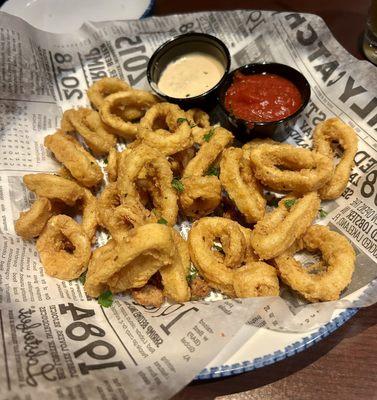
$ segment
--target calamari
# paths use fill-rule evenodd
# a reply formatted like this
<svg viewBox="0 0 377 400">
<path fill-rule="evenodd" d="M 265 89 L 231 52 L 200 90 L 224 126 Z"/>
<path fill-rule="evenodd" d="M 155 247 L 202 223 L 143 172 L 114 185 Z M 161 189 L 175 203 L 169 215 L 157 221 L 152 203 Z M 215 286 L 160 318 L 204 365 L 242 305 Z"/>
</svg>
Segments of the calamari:
<svg viewBox="0 0 377 400">
<path fill-rule="evenodd" d="M 203 111 L 197 108 L 194 108 L 187 111 L 186 114 L 187 118 L 192 129 L 192 133 L 195 143 L 202 144 L 204 141 L 204 136 L 208 131 L 210 127 L 210 122 L 209 115 Z"/>
<path fill-rule="evenodd" d="M 241 266 L 246 257 L 246 246 L 247 244 L 245 236 L 240 225 L 231 220 L 219 217 L 204 217 L 194 223 L 189 233 L 188 241 L 191 260 L 200 273 L 206 280 L 211 287 L 217 289 L 230 296 L 235 296 L 233 284 L 234 276 L 234 271 Z M 215 243 L 222 243 L 220 247 Z"/>
<path fill-rule="evenodd" d="M 152 94 L 146 91 L 133 89 L 127 91 L 114 93 L 106 97 L 99 109 L 101 117 L 105 124 L 106 124 L 113 128 L 117 135 L 127 139 L 134 139 L 137 134 L 139 126 L 139 120 L 149 108 L 158 102 L 157 98 Z M 125 116 L 125 111 L 129 108 L 136 109 L 140 112 L 137 118 L 129 118 L 130 116 Z"/>
<path fill-rule="evenodd" d="M 173 229 L 171 231 L 174 244 L 175 252 L 171 263 L 168 265 L 160 269 L 163 287 L 164 287 L 163 292 L 166 297 L 176 302 L 182 302 L 189 301 L 191 296 L 190 290 L 186 279 L 190 266 L 190 259 L 188 245 L 178 232 Z"/>
<path fill-rule="evenodd" d="M 327 226 L 313 225 L 306 232 L 303 237 L 284 253 L 274 259 L 275 264 L 282 280 L 294 290 L 298 292 L 310 302 L 325 301 L 331 301 L 339 299 L 341 292 L 348 286 L 351 281 L 355 266 L 355 261 L 356 257 L 354 249 L 350 243 L 343 235 L 332 231 Z M 322 261 L 311 267 L 311 270 L 321 269 L 316 273 L 311 273 L 298 261 L 293 257 L 296 252 L 305 249 L 311 252 L 320 251 L 322 255 Z"/>
<path fill-rule="evenodd" d="M 111 77 L 104 77 L 96 82 L 88 88 L 87 94 L 90 101 L 94 107 L 98 110 L 101 106 L 106 97 L 114 93 L 122 91 L 122 92 L 132 90 L 130 86 L 125 82 L 117 78 Z"/>
<path fill-rule="evenodd" d="M 125 204 L 121 204 L 121 197 L 118 192 L 116 183 L 110 183 L 105 188 L 101 194 L 97 202 L 97 218 L 100 225 L 107 229 L 113 238 L 118 242 L 122 240 L 132 228 L 147 224 L 148 222 L 152 222 L 152 217 L 149 211 L 144 208 L 138 200 L 134 200 L 130 197 Z"/>
<path fill-rule="evenodd" d="M 116 145 L 116 137 L 102 121 L 99 115 L 99 113 L 93 110 L 84 108 L 80 108 L 76 110 L 72 109 L 65 111 L 63 115 L 62 130 L 67 133 L 76 132 L 82 137 L 89 148 L 97 155 L 106 155 Z M 72 128 L 69 127 L 67 121 L 72 125 Z"/>
<path fill-rule="evenodd" d="M 60 131 L 45 137 L 44 143 L 47 148 L 52 151 L 57 160 L 61 162 L 70 172 L 75 179 L 81 184 L 86 187 L 90 187 L 98 185 L 102 180 L 103 176 L 101 170 L 94 157 L 82 147 L 80 143 L 70 135 Z"/>
<path fill-rule="evenodd" d="M 122 153 L 119 161 L 118 172 L 117 187 L 123 204 L 129 197 L 141 202 L 140 195 L 138 191 L 137 182 L 140 174 L 144 169 L 150 182 L 151 194 L 154 206 L 157 210 L 160 216 L 166 220 L 169 225 L 175 225 L 178 212 L 177 195 L 172 185 L 173 176 L 168 161 L 156 150 L 142 143 L 130 152 L 126 152 Z"/>
<path fill-rule="evenodd" d="M 233 284 L 236 297 L 244 298 L 253 297 L 278 296 L 280 291 L 279 281 L 276 269 L 272 266 L 264 262 L 250 262 L 234 271 L 234 280 Z"/>
<path fill-rule="evenodd" d="M 107 164 L 105 168 L 107 172 L 109 181 L 114 183 L 117 179 L 118 171 L 118 162 L 119 154 L 115 148 L 111 148 L 109 152 L 107 160 Z"/>
<path fill-rule="evenodd" d="M 38 236 L 42 231 L 48 221 L 54 213 L 52 205 L 49 199 L 42 197 L 38 197 L 32 205 L 29 210 L 20 213 L 20 215 L 14 226 L 17 234 L 25 239 L 31 239 Z"/>
<path fill-rule="evenodd" d="M 220 182 L 238 209 L 245 217 L 247 222 L 252 223 L 256 222 L 263 218 L 266 206 L 266 200 L 263 195 L 263 189 L 254 176 L 249 160 L 245 159 L 243 150 L 239 148 L 235 148 L 231 147 L 223 151 L 220 166 Z"/>
<path fill-rule="evenodd" d="M 263 143 L 256 146 L 252 146 L 247 153 L 256 178 L 269 188 L 278 191 L 292 191 L 298 193 L 305 193 L 310 191 L 314 191 L 322 187 L 330 178 L 333 172 L 333 165 L 330 158 L 321 154 L 302 148 L 295 147 L 288 144 L 279 144 Z"/>
<path fill-rule="evenodd" d="M 40 173 L 35 174 L 29 174 L 24 176 L 23 179 L 24 184 L 28 187 L 28 189 L 34 192 L 41 197 L 45 197 L 51 200 L 60 200 L 66 204 L 72 206 L 83 196 L 83 188 L 73 181 L 52 174 Z"/>
<path fill-rule="evenodd" d="M 320 204 L 319 195 L 315 192 L 311 192 L 300 198 L 290 196 L 284 197 L 278 204 L 277 208 L 271 212 L 265 215 L 265 217 L 256 224 L 251 234 L 251 244 L 256 254 L 262 259 L 271 259 L 281 254 L 291 246 L 295 240 L 301 237 L 316 217 Z"/>
<path fill-rule="evenodd" d="M 171 263 L 175 252 L 175 248 L 170 227 L 159 224 L 148 224 L 131 230 L 125 238 L 113 248 L 112 257 L 107 258 L 106 268 L 89 268 L 86 280 L 85 288 L 90 296 L 97 297 L 106 284 L 113 293 L 122 292 L 129 289 L 140 288 L 146 285 L 148 281 L 158 270 Z"/>
<path fill-rule="evenodd" d="M 91 277 L 96 274 L 98 270 L 112 268 L 113 266 L 114 255 L 116 250 L 116 241 L 111 239 L 103 246 L 96 248 L 91 255 L 89 263 L 85 282 L 84 287 L 85 292 L 93 297 L 97 297 L 107 290 L 108 290 L 108 286 L 106 282 L 102 283 L 98 283 Z"/>
<path fill-rule="evenodd" d="M 150 108 L 140 122 L 138 130 L 138 138 L 144 143 L 156 149 L 164 155 L 171 155 L 186 149 L 193 145 L 193 138 L 191 134 L 191 128 L 184 112 L 177 105 L 168 103 L 159 103 Z"/>
<path fill-rule="evenodd" d="M 331 144 L 338 143 L 343 150 L 343 153 L 339 162 L 335 167 L 333 174 L 328 182 L 324 186 L 319 189 L 320 199 L 329 200 L 338 198 L 343 192 L 347 185 L 352 168 L 354 164 L 354 158 L 357 151 L 358 143 L 358 139 L 354 130 L 348 125 L 344 123 L 338 118 L 331 118 L 317 125 L 314 132 L 313 139 L 314 149 L 319 153 L 334 160 L 334 152 Z"/>
<path fill-rule="evenodd" d="M 207 215 L 213 211 L 219 204 L 221 200 L 221 185 L 217 176 L 211 175 L 207 175 L 209 170 L 220 156 L 224 149 L 232 140 L 233 136 L 230 132 L 223 128 L 219 127 L 214 129 L 207 141 L 203 143 L 195 157 L 191 159 L 185 169 L 182 177 L 182 181 L 184 188 L 180 196 L 180 204 L 185 215 L 196 217 Z"/>
<path fill-rule="evenodd" d="M 82 205 L 82 227 L 84 231 L 87 235 L 91 241 L 94 237 L 98 223 L 97 220 L 97 200 L 95 196 L 88 189 L 84 189 L 83 195 L 81 199 Z"/>
<path fill-rule="evenodd" d="M 36 243 L 36 246 L 42 263 L 47 274 L 54 277 L 65 280 L 70 280 L 78 278 L 86 269 L 90 258 L 91 250 L 90 241 L 81 226 L 71 218 L 65 215 L 58 215 L 51 217 Z"/>
</svg>

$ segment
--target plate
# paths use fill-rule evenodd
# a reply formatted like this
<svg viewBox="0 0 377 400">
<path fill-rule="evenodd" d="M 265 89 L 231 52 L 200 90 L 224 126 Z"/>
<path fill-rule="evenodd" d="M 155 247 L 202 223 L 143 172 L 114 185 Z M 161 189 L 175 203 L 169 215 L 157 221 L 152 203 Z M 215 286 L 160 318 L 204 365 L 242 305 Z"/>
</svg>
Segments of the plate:
<svg viewBox="0 0 377 400">
<path fill-rule="evenodd" d="M 155 0 L 54 0 L 35 0 L 31 1 L 19 0 L 7 0 L 0 10 L 16 16 L 25 20 L 30 24 L 42 30 L 57 33 L 73 32 L 81 27 L 84 21 L 97 21 L 135 19 L 143 18 L 150 14 L 154 6 Z"/>
<path fill-rule="evenodd" d="M 357 313 L 358 308 L 350 308 L 345 310 L 337 310 L 333 315 L 330 321 L 318 329 L 303 333 L 289 333 L 281 332 L 245 325 L 241 329 L 224 349 L 226 352 L 221 353 L 203 370 L 196 376 L 195 380 L 205 380 L 218 378 L 235 375 L 246 372 L 272 364 L 294 355 L 305 350 L 323 339 L 336 330 Z M 240 348 L 239 343 L 243 341 L 245 342 Z"/>
<path fill-rule="evenodd" d="M 213 379 L 235 375 L 269 365 L 294 355 L 305 350 L 326 337 L 337 329 L 357 313 L 358 308 L 351 308 L 336 311 L 329 322 L 315 330 L 303 333 L 286 333 L 245 325 L 241 329 L 222 351 L 196 376 L 195 381 Z M 155 0 L 67 0 L 36 0 L 28 2 L 21 0 L 9 0 L 2 6 L 1 10 L 22 18 L 37 28 L 52 32 L 71 32 L 80 28 L 85 20 L 94 21 L 129 19 L 134 19 L 146 17 L 151 13 Z M 70 11 L 74 9 L 74 14 Z"/>
</svg>

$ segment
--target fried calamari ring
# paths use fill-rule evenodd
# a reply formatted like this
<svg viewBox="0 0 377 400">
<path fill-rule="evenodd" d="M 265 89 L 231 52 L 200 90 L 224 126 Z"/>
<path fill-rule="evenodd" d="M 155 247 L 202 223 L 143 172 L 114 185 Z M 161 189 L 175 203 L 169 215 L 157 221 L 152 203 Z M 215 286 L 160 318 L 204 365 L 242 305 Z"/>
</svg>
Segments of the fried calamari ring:
<svg viewBox="0 0 377 400">
<path fill-rule="evenodd" d="M 164 287 L 163 292 L 166 297 L 176 302 L 184 302 L 189 301 L 191 296 L 190 289 L 188 285 L 186 277 L 190 268 L 190 259 L 188 245 L 178 232 L 172 229 L 172 235 L 175 248 L 175 253 L 171 264 L 160 269 L 163 287 Z"/>
<path fill-rule="evenodd" d="M 195 146 L 193 146 L 172 155 L 168 157 L 168 160 L 170 164 L 172 172 L 173 172 L 174 176 L 182 176 L 184 170 L 188 164 L 191 159 L 195 157 L 196 151 L 194 147 Z"/>
<path fill-rule="evenodd" d="M 219 217 L 204 217 L 194 223 L 189 233 L 188 240 L 190 256 L 193 263 L 211 287 L 217 289 L 230 296 L 235 296 L 233 285 L 234 273 L 234 269 L 240 267 L 245 259 L 246 253 L 246 239 L 239 224 L 231 220 Z M 214 242 L 221 242 L 224 255 L 214 247 Z"/>
<path fill-rule="evenodd" d="M 100 225 L 107 229 L 113 238 L 118 242 L 122 240 L 126 236 L 130 229 L 146 224 L 153 221 L 150 212 L 143 207 L 138 201 L 134 200 L 130 197 L 125 204 L 121 204 L 121 198 L 117 189 L 116 183 L 110 183 L 105 188 L 98 199 L 97 206 L 97 218 Z"/>
<path fill-rule="evenodd" d="M 250 262 L 234 271 L 234 289 L 236 297 L 242 298 L 270 296 L 278 296 L 280 291 L 278 276 L 275 268 L 264 262 Z"/>
<path fill-rule="evenodd" d="M 144 143 L 156 149 L 165 155 L 171 155 L 186 149 L 193 145 L 193 138 L 191 134 L 191 128 L 188 123 L 185 112 L 176 105 L 168 103 L 159 103 L 150 108 L 145 115 L 140 121 L 138 132 L 138 137 Z"/>
<path fill-rule="evenodd" d="M 203 111 L 197 108 L 194 108 L 187 111 L 186 114 L 187 118 L 192 129 L 192 133 L 195 143 L 201 144 L 205 141 L 203 137 L 209 131 L 210 125 L 209 115 Z"/>
<path fill-rule="evenodd" d="M 256 224 L 251 236 L 251 244 L 257 254 L 262 259 L 271 259 L 281 254 L 293 244 L 295 240 L 301 237 L 316 217 L 320 204 L 319 195 L 315 192 L 311 192 L 300 198 L 288 196 L 280 201 L 277 208 L 271 212 L 265 215 L 263 219 Z"/>
<path fill-rule="evenodd" d="M 220 182 L 227 192 L 229 196 L 234 202 L 238 209 L 245 217 L 247 222 L 253 223 L 263 218 L 265 212 L 266 200 L 263 195 L 263 189 L 259 183 L 255 178 L 252 170 L 249 161 L 244 158 L 243 150 L 239 148 L 228 148 L 223 151 L 220 166 Z"/>
<path fill-rule="evenodd" d="M 308 228 L 301 240 L 274 260 L 280 276 L 283 281 L 293 289 L 298 292 L 310 302 L 325 301 L 331 301 L 339 299 L 340 293 L 348 286 L 351 281 L 355 266 L 356 255 L 352 246 L 344 236 L 336 232 L 331 231 L 328 227 L 324 226 L 315 225 Z M 311 252 L 318 250 L 322 253 L 322 257 L 327 268 L 316 274 L 310 273 L 296 260 L 293 258 L 294 252 L 305 249 Z"/>
<path fill-rule="evenodd" d="M 128 91 L 132 90 L 130 86 L 125 82 L 117 78 L 111 77 L 106 77 L 99 80 L 92 85 L 88 88 L 87 93 L 89 99 L 93 106 L 98 110 L 104 102 L 105 98 L 111 94 L 122 91 Z"/>
<path fill-rule="evenodd" d="M 195 125 L 199 128 L 206 128 L 210 127 L 210 119 L 208 114 L 202 110 L 198 108 L 193 108 L 186 111 L 187 120 L 188 118 L 190 125 Z"/>
<path fill-rule="evenodd" d="M 358 139 L 354 130 L 348 125 L 344 123 L 338 118 L 331 118 L 317 125 L 315 129 L 313 137 L 314 149 L 319 153 L 332 159 L 334 158 L 334 153 L 332 147 L 334 142 L 339 144 L 343 150 L 343 154 L 339 162 L 335 167 L 334 173 L 329 181 L 319 191 L 321 199 L 330 200 L 338 198 L 343 192 L 347 185 L 352 168 L 354 164 L 354 158 L 357 151 L 358 143 Z"/>
<path fill-rule="evenodd" d="M 111 148 L 109 152 L 107 159 L 107 164 L 105 168 L 107 172 L 109 181 L 114 183 L 117 179 L 118 171 L 118 160 L 119 154 L 115 148 Z"/>
<path fill-rule="evenodd" d="M 98 223 L 97 220 L 97 200 L 95 196 L 87 189 L 83 189 L 84 191 L 82 198 L 82 213 L 83 211 L 82 220 L 82 227 L 84 231 L 91 241 L 94 237 Z"/>
<path fill-rule="evenodd" d="M 41 233 L 47 222 L 54 213 L 53 210 L 52 205 L 49 199 L 42 197 L 38 197 L 32 205 L 29 210 L 25 212 L 21 212 L 19 217 L 14 226 L 17 234 L 18 235 L 25 239 L 31 239 L 38 236 Z"/>
<path fill-rule="evenodd" d="M 327 156 L 302 148 L 294 147 L 288 144 L 275 144 L 263 143 L 251 147 L 248 152 L 250 162 L 255 174 L 256 178 L 271 189 L 279 191 L 293 191 L 297 193 L 304 193 L 316 190 L 323 186 L 330 178 L 333 171 L 333 166 L 331 161 Z"/>
<path fill-rule="evenodd" d="M 91 187 L 100 183 L 103 177 L 101 170 L 94 157 L 83 148 L 78 141 L 69 135 L 61 131 L 59 131 L 51 135 L 46 136 L 44 142 L 45 146 L 53 153 L 57 160 L 61 162 L 70 172 L 75 179 L 81 184 L 86 187 Z"/>
<path fill-rule="evenodd" d="M 160 216 L 167 220 L 169 225 L 175 225 L 178 213 L 177 195 L 171 184 L 173 177 L 168 161 L 156 150 L 142 143 L 130 152 L 123 152 L 120 157 L 118 171 L 117 187 L 123 203 L 129 197 L 135 199 L 141 203 L 140 196 L 138 192 L 137 181 L 142 170 L 146 168 L 147 173 L 153 184 L 151 193 L 154 205 Z"/>
<path fill-rule="evenodd" d="M 83 188 L 73 181 L 51 174 L 39 173 L 37 174 L 32 174 L 24 175 L 23 180 L 24 184 L 28 187 L 28 189 L 34 192 L 41 197 L 45 197 L 52 200 L 60 200 L 66 204 L 71 206 L 75 204 L 78 199 L 82 197 L 83 193 Z"/>
<path fill-rule="evenodd" d="M 91 250 L 90 242 L 82 227 L 70 217 L 63 215 L 56 215 L 51 218 L 37 241 L 36 246 L 40 256 L 41 261 L 47 274 L 54 277 L 65 280 L 71 280 L 77 278 L 85 271 L 90 258 Z"/>
<path fill-rule="evenodd" d="M 114 253 L 116 250 L 116 244 L 115 240 L 109 240 L 105 245 L 95 249 L 93 252 L 88 265 L 87 278 L 92 276 L 96 274 L 98 270 L 103 269 L 108 269 L 113 267 Z M 93 297 L 98 297 L 102 293 L 108 289 L 108 285 L 106 283 L 100 284 L 96 283 L 93 279 L 85 279 L 84 289 L 86 293 Z"/>
<path fill-rule="evenodd" d="M 221 154 L 224 149 L 232 140 L 233 136 L 230 132 L 220 127 L 213 130 L 212 136 L 201 147 L 195 157 L 191 159 L 184 171 L 182 181 L 184 189 L 180 196 L 180 201 L 182 209 L 185 215 L 190 216 L 197 217 L 206 215 L 210 213 L 217 207 L 221 200 L 221 185 L 219 179 L 214 175 L 204 176 L 216 160 Z"/>
<path fill-rule="evenodd" d="M 79 108 L 78 110 L 72 109 L 65 111 L 63 115 L 63 121 L 69 121 L 72 126 L 74 131 L 78 133 L 82 137 L 89 148 L 97 155 L 105 155 L 116 145 L 116 137 L 111 133 L 109 128 L 103 123 L 99 115 L 99 113 L 93 110 L 84 108 Z M 62 123 L 62 131 L 64 126 L 67 130 L 67 123 Z M 73 132 L 70 128 L 67 132 Z"/>
<path fill-rule="evenodd" d="M 97 297 L 102 288 L 107 285 L 113 293 L 122 292 L 129 289 L 138 288 L 145 286 L 150 278 L 161 268 L 170 264 L 174 256 L 175 249 L 171 231 L 171 228 L 160 224 L 148 224 L 134 229 L 115 247 L 111 260 L 110 258 L 106 264 L 106 268 L 89 269 L 86 280 L 86 288 L 87 292 L 90 296 Z"/>
<path fill-rule="evenodd" d="M 129 119 L 124 117 L 124 111 L 129 107 L 140 111 L 141 116 L 158 101 L 154 95 L 146 91 L 133 89 L 128 91 L 115 93 L 108 96 L 102 104 L 99 111 L 102 119 L 105 123 L 114 129 L 117 135 L 127 139 L 134 139 L 136 136 L 138 131 L 139 123 L 135 122 L 135 118 Z"/>
<path fill-rule="evenodd" d="M 56 173 L 58 176 L 68 180 L 73 181 L 77 183 L 77 182 L 73 177 L 68 169 L 64 166 L 62 166 Z"/>
</svg>

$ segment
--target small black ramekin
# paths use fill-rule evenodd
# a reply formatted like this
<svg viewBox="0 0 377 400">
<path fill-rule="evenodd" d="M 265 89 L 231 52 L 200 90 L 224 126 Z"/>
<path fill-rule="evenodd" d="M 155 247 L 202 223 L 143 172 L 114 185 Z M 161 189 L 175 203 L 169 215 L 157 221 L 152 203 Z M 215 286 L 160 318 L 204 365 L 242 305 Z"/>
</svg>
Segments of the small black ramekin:
<svg viewBox="0 0 377 400">
<path fill-rule="evenodd" d="M 216 96 L 218 90 L 225 80 L 228 74 L 230 68 L 231 60 L 230 54 L 228 49 L 224 43 L 216 37 L 202 33 L 191 32 L 174 37 L 163 44 L 154 52 L 147 66 L 147 77 L 150 85 L 154 92 L 168 102 L 178 104 L 181 108 L 186 109 L 193 107 L 199 107 L 207 110 L 213 107 L 217 100 Z M 175 58 L 193 51 L 198 51 L 210 54 L 218 59 L 224 66 L 224 74 L 220 81 L 213 87 L 209 90 L 198 96 L 186 98 L 177 98 L 171 97 L 165 94 L 158 89 L 158 82 L 161 75 L 168 64 Z"/>
<path fill-rule="evenodd" d="M 289 134 L 290 129 L 293 127 L 299 115 L 304 109 L 309 101 L 311 93 L 310 86 L 303 74 L 291 67 L 283 64 L 275 63 L 262 63 L 258 64 L 247 64 L 229 73 L 218 92 L 218 100 L 220 111 L 218 114 L 221 124 L 231 130 L 238 139 L 242 142 L 246 142 L 251 140 L 255 137 L 270 137 L 276 140 L 281 141 L 285 140 Z M 233 83 L 234 75 L 238 72 L 245 75 L 260 74 L 275 74 L 285 78 L 293 83 L 300 92 L 302 99 L 302 104 L 296 112 L 280 120 L 269 122 L 249 122 L 237 118 L 228 111 L 225 106 L 225 96 L 228 88 Z"/>
</svg>

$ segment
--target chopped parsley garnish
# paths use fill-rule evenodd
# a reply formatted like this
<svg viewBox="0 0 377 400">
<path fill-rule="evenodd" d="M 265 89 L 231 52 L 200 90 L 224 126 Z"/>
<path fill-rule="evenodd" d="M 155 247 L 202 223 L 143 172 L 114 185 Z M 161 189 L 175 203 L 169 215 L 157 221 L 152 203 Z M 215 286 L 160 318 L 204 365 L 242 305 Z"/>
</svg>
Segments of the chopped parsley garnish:
<svg viewBox="0 0 377 400">
<path fill-rule="evenodd" d="M 203 135 L 203 140 L 207 142 L 209 142 L 213 135 L 214 135 L 215 131 L 215 129 L 213 128 L 209 130 L 209 132 Z"/>
<path fill-rule="evenodd" d="M 177 121 L 177 123 L 182 124 L 180 123 L 187 122 L 188 122 L 187 118 L 178 118 Z"/>
<path fill-rule="evenodd" d="M 162 217 L 156 222 L 159 224 L 167 225 L 168 223 L 168 221 Z"/>
<path fill-rule="evenodd" d="M 211 175 L 219 177 L 220 169 L 218 166 L 213 166 L 209 167 L 206 173 L 206 175 Z"/>
<path fill-rule="evenodd" d="M 78 279 L 84 286 L 86 279 L 86 271 L 82 273 Z"/>
<path fill-rule="evenodd" d="M 327 216 L 328 212 L 324 211 L 326 210 L 321 209 L 320 208 L 319 213 L 320 218 L 325 218 Z"/>
<path fill-rule="evenodd" d="M 102 306 L 107 308 L 111 306 L 113 302 L 113 293 L 109 290 L 108 290 L 104 292 L 98 297 L 98 303 Z"/>
<path fill-rule="evenodd" d="M 284 205 L 285 205 L 287 209 L 289 209 L 296 203 L 296 199 L 288 199 L 290 200 L 286 200 L 284 201 Z"/>
<path fill-rule="evenodd" d="M 105 165 L 106 164 L 107 165 L 108 164 L 108 160 L 106 157 L 103 161 Z"/>
<path fill-rule="evenodd" d="M 273 207 L 278 207 L 278 204 L 281 199 L 274 197 L 274 199 L 273 197 L 269 203 L 270 206 Z"/>
<path fill-rule="evenodd" d="M 184 190 L 184 186 L 182 182 L 177 178 L 174 178 L 171 183 L 173 188 L 174 188 L 179 192 L 183 192 Z"/>
<path fill-rule="evenodd" d="M 198 276 L 198 272 L 195 267 L 191 265 L 188 273 L 186 277 L 188 284 L 192 284 L 190 283 Z"/>
</svg>

